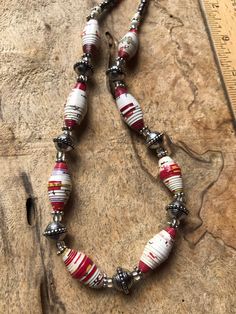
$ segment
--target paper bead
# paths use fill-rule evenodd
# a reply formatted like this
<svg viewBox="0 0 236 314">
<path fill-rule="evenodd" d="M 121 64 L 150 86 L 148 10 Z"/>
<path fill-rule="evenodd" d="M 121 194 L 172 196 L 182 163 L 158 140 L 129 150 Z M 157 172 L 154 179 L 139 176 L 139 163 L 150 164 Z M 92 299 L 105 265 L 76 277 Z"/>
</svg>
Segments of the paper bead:
<svg viewBox="0 0 236 314">
<path fill-rule="evenodd" d="M 145 247 L 139 263 L 139 269 L 144 273 L 154 269 L 158 266 L 164 261 L 166 260 L 170 253 L 173 246 L 174 240 L 176 233 L 175 229 L 170 227 L 165 230 L 163 230 L 157 234 L 151 239 L 150 239 Z"/>
<path fill-rule="evenodd" d="M 125 59 L 129 59 L 133 57 L 136 53 L 138 48 L 138 41 L 137 30 L 133 29 L 132 29 L 122 38 L 118 46 L 118 56 L 123 58 Z"/>
<path fill-rule="evenodd" d="M 72 127 L 77 124 L 80 124 L 82 121 L 87 112 L 87 105 L 86 88 L 86 84 L 81 82 L 77 82 L 73 90 L 71 92 L 67 100 L 64 110 L 64 118 L 66 126 L 71 127 Z"/>
<path fill-rule="evenodd" d="M 54 211 L 60 211 L 64 210 L 64 207 L 69 197 L 72 187 L 70 175 L 69 176 L 67 164 L 64 162 L 57 162 L 49 179 L 48 186 L 48 195 Z"/>
<path fill-rule="evenodd" d="M 83 51 L 84 53 L 95 54 L 99 46 L 100 41 L 99 26 L 97 20 L 93 19 L 90 19 L 87 23 L 83 31 L 82 36 Z"/>
<path fill-rule="evenodd" d="M 116 87 L 115 91 L 116 103 L 119 110 L 123 119 L 126 123 L 129 126 L 133 129 L 138 132 L 144 127 L 143 115 L 142 110 L 139 104 L 135 98 L 130 94 L 128 92 L 126 88 L 124 87 Z"/>
<path fill-rule="evenodd" d="M 163 157 L 159 160 L 160 178 L 170 191 L 174 193 L 174 194 L 178 193 L 183 192 L 183 182 L 181 173 L 181 169 L 177 163 L 171 158 L 168 156 L 164 156 L 166 157 Z"/>
<path fill-rule="evenodd" d="M 103 285 L 104 275 L 97 267 L 91 259 L 83 253 L 70 249 L 66 249 L 62 254 L 63 260 L 68 270 L 73 278 L 77 279 L 92 288 L 101 288 Z"/>
</svg>

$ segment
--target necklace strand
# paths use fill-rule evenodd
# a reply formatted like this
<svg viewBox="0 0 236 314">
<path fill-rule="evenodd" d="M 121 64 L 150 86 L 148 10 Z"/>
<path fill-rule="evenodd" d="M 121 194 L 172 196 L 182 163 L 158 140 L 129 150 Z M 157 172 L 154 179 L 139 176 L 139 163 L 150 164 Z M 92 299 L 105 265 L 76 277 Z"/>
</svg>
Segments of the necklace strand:
<svg viewBox="0 0 236 314">
<path fill-rule="evenodd" d="M 74 69 L 77 74 L 77 81 L 68 98 L 64 110 L 64 120 L 63 133 L 53 140 L 57 150 L 55 166 L 48 182 L 48 194 L 53 210 L 52 214 L 53 220 L 46 228 L 43 234 L 48 238 L 55 240 L 58 250 L 57 254 L 62 256 L 64 262 L 72 277 L 82 282 L 92 288 L 113 288 L 128 294 L 133 283 L 141 280 L 143 274 L 153 270 L 163 262 L 169 255 L 173 246 L 180 220 L 185 217 L 188 213 L 185 203 L 181 170 L 178 164 L 169 156 L 164 146 L 164 134 L 160 132 L 153 132 L 144 124 L 143 113 L 138 101 L 130 94 L 124 81 L 126 64 L 136 54 L 138 47 L 138 31 L 148 0 L 141 0 L 137 11 L 131 20 L 129 30 L 119 42 L 117 56 L 114 63 L 106 72 L 110 82 L 117 107 L 124 122 L 132 129 L 144 137 L 146 145 L 149 149 L 154 150 L 159 161 L 160 179 L 173 195 L 174 199 L 166 208 L 170 219 L 169 225 L 154 236 L 146 245 L 137 266 L 131 271 L 118 267 L 113 277 L 109 277 L 97 267 L 95 263 L 84 253 L 68 248 L 64 241 L 67 231 L 66 227 L 61 223 L 65 207 L 72 189 L 71 179 L 66 161 L 66 153 L 74 148 L 72 133 L 75 126 L 81 123 L 87 111 L 86 95 L 87 91 L 87 81 L 93 72 L 92 60 L 96 57 L 99 46 L 100 38 L 98 21 L 102 14 L 116 4 L 119 0 L 106 0 L 92 8 L 82 35 L 83 53 L 81 60 L 74 65 Z"/>
</svg>

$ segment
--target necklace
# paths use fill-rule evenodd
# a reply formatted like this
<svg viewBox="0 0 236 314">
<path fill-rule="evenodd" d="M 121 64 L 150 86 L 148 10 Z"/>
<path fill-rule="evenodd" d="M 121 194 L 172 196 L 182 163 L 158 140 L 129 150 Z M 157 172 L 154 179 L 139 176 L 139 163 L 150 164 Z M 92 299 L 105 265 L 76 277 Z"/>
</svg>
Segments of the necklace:
<svg viewBox="0 0 236 314">
<path fill-rule="evenodd" d="M 147 147 L 155 152 L 159 161 L 160 179 L 173 195 L 174 199 L 166 208 L 170 219 L 169 225 L 154 236 L 146 245 L 137 266 L 131 271 L 118 267 L 116 273 L 113 277 L 109 277 L 99 269 L 89 257 L 83 253 L 67 247 L 64 241 L 67 230 L 62 221 L 65 206 L 69 197 L 72 187 L 71 179 L 66 161 L 66 153 L 74 148 L 72 133 L 75 126 L 80 124 L 87 111 L 86 93 L 87 87 L 87 81 L 93 72 L 91 61 L 96 55 L 100 40 L 98 18 L 116 2 L 116 0 L 106 0 L 93 8 L 87 19 L 87 23 L 82 34 L 83 54 L 81 60 L 74 65 L 74 69 L 78 76 L 77 81 L 67 100 L 64 110 L 64 122 L 63 133 L 53 140 L 57 149 L 56 162 L 48 183 L 48 194 L 53 210 L 52 214 L 53 220 L 45 229 L 44 234 L 47 238 L 55 240 L 58 250 L 57 254 L 62 256 L 64 262 L 72 277 L 82 282 L 92 288 L 114 288 L 127 294 L 134 282 L 140 281 L 144 274 L 155 268 L 167 259 L 171 251 L 181 219 L 185 217 L 188 213 L 185 203 L 181 170 L 179 166 L 168 154 L 164 147 L 163 133 L 151 131 L 144 123 L 142 110 L 138 102 L 129 92 L 124 82 L 125 70 L 125 64 L 136 54 L 138 47 L 138 31 L 148 0 L 141 0 L 137 11 L 132 19 L 128 33 L 120 40 L 118 47 L 118 55 L 114 64 L 107 71 L 116 105 L 124 122 L 132 129 L 144 137 Z"/>
</svg>

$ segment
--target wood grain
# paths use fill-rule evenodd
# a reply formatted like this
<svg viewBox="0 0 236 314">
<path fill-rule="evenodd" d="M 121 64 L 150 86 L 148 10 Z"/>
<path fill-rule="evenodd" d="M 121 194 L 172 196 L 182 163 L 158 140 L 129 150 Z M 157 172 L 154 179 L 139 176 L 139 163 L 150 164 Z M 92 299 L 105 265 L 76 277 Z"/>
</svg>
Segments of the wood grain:
<svg viewBox="0 0 236 314">
<path fill-rule="evenodd" d="M 144 110 L 146 123 L 154 130 L 165 131 L 170 137 L 170 148 L 174 156 L 182 166 L 189 208 L 191 213 L 177 241 L 176 246 L 168 262 L 151 275 L 128 296 L 111 291 L 98 291 L 90 290 L 71 279 L 53 245 L 40 235 L 50 219 L 50 206 L 47 195 L 47 181 L 54 163 L 55 150 L 51 139 L 59 133 L 63 115 L 63 104 L 74 81 L 73 65 L 81 56 L 81 42 L 80 35 L 86 16 L 94 1 L 43 1 L 2 0 L 0 6 L 0 43 L 1 121 L 0 152 L 1 166 L 0 203 L 0 232 L 1 268 L 0 313 L 100 313 L 235 313 L 236 266 L 235 217 L 235 185 L 236 157 L 235 136 L 230 115 L 197 1 L 177 0 L 152 1 L 140 34 L 140 51 L 128 70 L 127 82 L 130 89 L 140 102 Z M 144 147 L 142 140 L 128 130 L 122 122 L 112 99 L 107 90 L 105 72 L 112 50 L 107 41 L 113 44 L 127 31 L 128 22 L 138 3 L 128 0 L 122 2 L 101 24 L 102 46 L 100 57 L 93 80 L 90 85 L 88 116 L 76 135 L 78 144 L 69 161 L 74 187 L 67 209 L 65 221 L 69 230 L 68 244 L 89 254 L 111 276 L 119 265 L 129 269 L 136 264 L 148 239 L 158 232 L 166 220 L 164 208 L 171 198 L 159 181 L 157 161 Z"/>
</svg>

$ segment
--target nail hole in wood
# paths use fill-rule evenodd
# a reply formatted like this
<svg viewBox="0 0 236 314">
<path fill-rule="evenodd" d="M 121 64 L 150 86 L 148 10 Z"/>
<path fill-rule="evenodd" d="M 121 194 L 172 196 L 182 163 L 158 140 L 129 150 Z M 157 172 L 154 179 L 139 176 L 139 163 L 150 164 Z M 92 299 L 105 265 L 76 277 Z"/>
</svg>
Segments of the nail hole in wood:
<svg viewBox="0 0 236 314">
<path fill-rule="evenodd" d="M 32 197 L 28 197 L 26 201 L 26 207 L 27 217 L 27 221 L 30 226 L 34 225 L 35 218 L 35 214 L 34 201 Z"/>
</svg>

